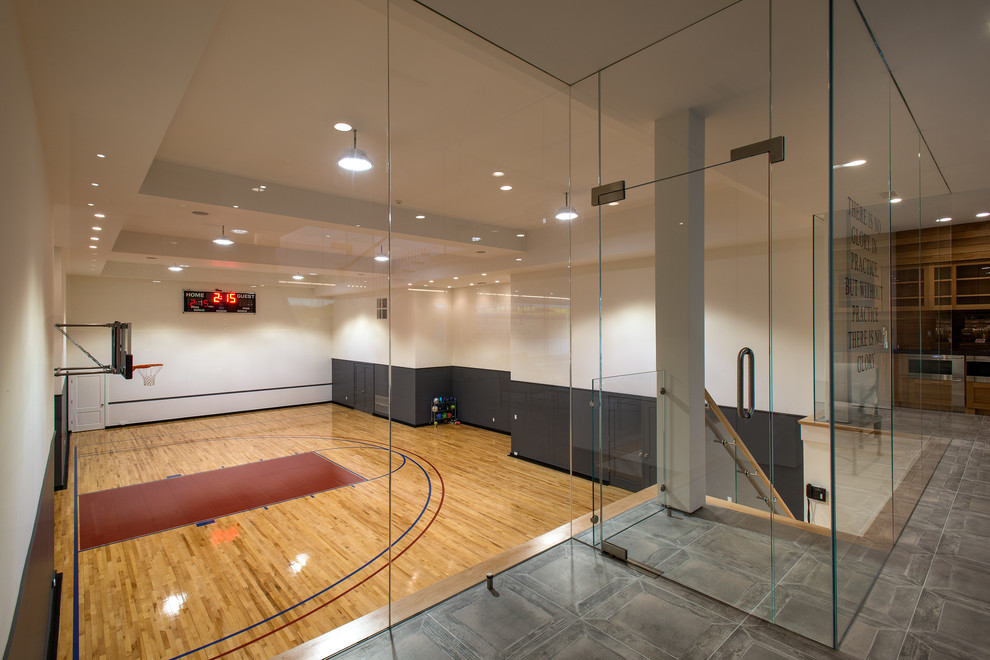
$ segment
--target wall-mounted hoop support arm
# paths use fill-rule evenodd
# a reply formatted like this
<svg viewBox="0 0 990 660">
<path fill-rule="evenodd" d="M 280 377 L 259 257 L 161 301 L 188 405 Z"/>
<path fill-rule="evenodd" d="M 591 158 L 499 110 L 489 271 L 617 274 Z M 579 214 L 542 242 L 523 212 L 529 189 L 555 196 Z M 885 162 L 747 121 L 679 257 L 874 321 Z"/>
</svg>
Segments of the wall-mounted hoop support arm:
<svg viewBox="0 0 990 660">
<path fill-rule="evenodd" d="M 91 374 L 106 373 L 122 375 L 127 379 L 132 378 L 133 359 L 131 353 L 131 343 L 130 339 L 131 323 L 115 322 L 100 324 L 55 324 L 54 327 L 87 356 L 96 365 L 92 367 L 55 367 L 54 376 L 64 376 L 76 374 Z M 109 328 L 111 332 L 111 359 L 109 364 L 103 364 L 68 333 L 65 328 L 83 328 Z"/>
</svg>

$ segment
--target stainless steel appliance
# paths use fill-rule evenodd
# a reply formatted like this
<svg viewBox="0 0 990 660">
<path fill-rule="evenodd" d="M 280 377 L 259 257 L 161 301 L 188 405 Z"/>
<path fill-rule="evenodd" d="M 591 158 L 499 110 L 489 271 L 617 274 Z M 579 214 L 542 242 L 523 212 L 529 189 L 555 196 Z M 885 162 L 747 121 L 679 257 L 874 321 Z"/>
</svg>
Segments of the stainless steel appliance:
<svg viewBox="0 0 990 660">
<path fill-rule="evenodd" d="M 965 386 L 966 372 L 966 356 L 936 354 L 922 355 L 900 354 L 899 358 L 909 379 L 948 381 L 952 411 L 965 412 L 966 400 L 966 390 Z"/>
<path fill-rule="evenodd" d="M 990 356 L 966 356 L 966 381 L 973 382 L 990 383 Z"/>
</svg>

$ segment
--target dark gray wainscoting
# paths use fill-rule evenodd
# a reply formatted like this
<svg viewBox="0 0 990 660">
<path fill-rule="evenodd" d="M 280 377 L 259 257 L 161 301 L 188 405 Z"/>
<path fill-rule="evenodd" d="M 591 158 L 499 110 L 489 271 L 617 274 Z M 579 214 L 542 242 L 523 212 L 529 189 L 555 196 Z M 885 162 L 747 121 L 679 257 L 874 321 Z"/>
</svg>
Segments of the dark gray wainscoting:
<svg viewBox="0 0 990 660">
<path fill-rule="evenodd" d="M 511 434 L 511 455 L 606 482 L 632 491 L 657 483 L 656 432 L 656 402 L 655 398 L 611 392 L 603 393 L 601 408 L 606 411 L 603 456 L 595 457 L 593 427 L 598 421 L 591 404 L 592 390 L 512 380 L 508 371 L 452 366 L 418 368 L 392 367 L 391 419 L 416 427 L 432 423 L 431 407 L 434 396 L 455 396 L 458 418 L 462 423 Z M 385 365 L 338 359 L 332 359 L 333 402 L 382 416 L 389 413 L 381 398 L 387 396 L 388 370 Z M 803 510 L 803 452 L 797 415 L 777 413 L 773 414 L 773 475 L 778 492 L 792 511 Z M 766 472 L 770 473 L 769 413 L 756 410 L 752 419 L 739 421 L 732 406 L 721 408 Z"/>
</svg>

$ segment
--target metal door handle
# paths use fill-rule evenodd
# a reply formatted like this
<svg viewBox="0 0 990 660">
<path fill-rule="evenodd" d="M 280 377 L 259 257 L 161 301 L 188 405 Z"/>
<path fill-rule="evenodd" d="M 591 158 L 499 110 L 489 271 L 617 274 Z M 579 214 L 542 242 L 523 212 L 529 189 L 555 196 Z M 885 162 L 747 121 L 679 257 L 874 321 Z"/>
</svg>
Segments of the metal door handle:
<svg viewBox="0 0 990 660">
<path fill-rule="evenodd" d="M 737 413 L 740 419 L 750 419 L 755 411 L 755 357 L 753 351 L 748 347 L 744 347 L 739 352 L 737 358 Z M 749 367 L 749 376 L 748 380 L 749 392 L 749 407 L 744 407 L 744 387 L 743 382 L 744 362 L 748 357 Z"/>
</svg>

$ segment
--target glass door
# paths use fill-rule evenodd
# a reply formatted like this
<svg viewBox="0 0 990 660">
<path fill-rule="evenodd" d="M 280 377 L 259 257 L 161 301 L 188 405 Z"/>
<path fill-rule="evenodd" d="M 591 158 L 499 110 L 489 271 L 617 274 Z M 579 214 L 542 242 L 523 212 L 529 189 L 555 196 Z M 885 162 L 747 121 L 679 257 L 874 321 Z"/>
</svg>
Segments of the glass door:
<svg viewBox="0 0 990 660">
<path fill-rule="evenodd" d="M 771 166 L 766 152 L 647 183 L 627 186 L 618 206 L 600 205 L 602 244 L 614 245 L 647 220 L 654 226 L 655 371 L 620 373 L 623 352 L 649 352 L 635 346 L 608 347 L 608 330 L 622 309 L 610 303 L 625 275 L 623 263 L 604 249 L 601 264 L 602 376 L 593 380 L 595 488 L 617 487 L 630 492 L 625 500 L 599 509 L 594 528 L 578 537 L 643 570 L 656 573 L 736 607 L 823 641 L 831 634 L 831 602 L 824 601 L 809 610 L 806 590 L 789 588 L 789 583 L 817 579 L 817 569 L 830 564 L 828 534 L 818 534 L 802 522 L 802 493 L 782 495 L 775 482 L 775 438 L 790 447 L 800 442 L 792 415 L 776 416 L 773 401 L 773 239 L 769 202 Z M 808 616 L 821 605 L 821 616 Z"/>
</svg>

